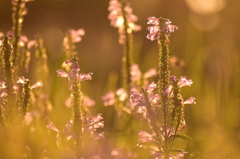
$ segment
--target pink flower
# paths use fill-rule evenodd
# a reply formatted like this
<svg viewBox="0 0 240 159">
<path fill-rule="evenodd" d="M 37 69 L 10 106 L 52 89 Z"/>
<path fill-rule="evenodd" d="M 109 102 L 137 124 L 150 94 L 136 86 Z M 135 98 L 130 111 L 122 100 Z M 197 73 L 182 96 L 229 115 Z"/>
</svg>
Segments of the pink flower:
<svg viewBox="0 0 240 159">
<path fill-rule="evenodd" d="M 159 35 L 160 32 L 164 34 L 166 34 L 170 36 L 170 33 L 174 32 L 175 29 L 178 29 L 178 27 L 174 25 L 171 25 L 171 21 L 168 19 L 164 19 L 163 25 L 161 27 L 160 25 L 160 20 L 158 18 L 154 17 L 151 17 L 147 18 L 148 20 L 147 24 L 153 25 L 148 27 L 147 28 L 149 32 L 149 35 L 148 33 L 147 38 L 151 40 L 152 41 L 158 39 Z M 160 29 L 161 28 L 161 31 Z"/>
<path fill-rule="evenodd" d="M 83 97 L 83 105 L 89 107 L 91 107 L 95 105 L 95 101 L 87 96 L 85 94 Z"/>
<path fill-rule="evenodd" d="M 144 74 L 144 78 L 146 79 L 157 75 L 157 71 L 156 68 L 153 68 L 149 70 Z"/>
<path fill-rule="evenodd" d="M 159 31 L 159 26 L 150 26 L 146 28 L 149 30 L 150 33 L 147 35 L 147 38 L 151 40 L 152 41 L 158 39 Z"/>
<path fill-rule="evenodd" d="M 97 116 L 92 116 L 87 119 L 87 130 L 92 131 L 96 131 L 96 129 L 101 128 L 103 128 L 104 124 L 103 125 L 104 121 L 100 121 L 103 119 L 102 114 L 98 114 Z"/>
<path fill-rule="evenodd" d="M 119 29 L 118 31 L 120 35 L 119 38 L 119 43 L 123 44 L 125 38 L 124 27 L 124 19 L 122 11 L 123 4 L 117 0 L 112 0 L 109 2 L 109 6 L 108 9 L 110 12 L 108 16 L 108 19 L 111 20 L 110 24 L 114 27 L 118 28 Z M 140 26 L 135 24 L 135 23 L 138 19 L 132 12 L 132 8 L 130 7 L 130 3 L 126 3 L 124 7 L 124 10 L 127 23 L 128 27 L 127 31 L 128 33 L 132 33 L 132 31 L 138 31 L 142 28 Z"/>
<path fill-rule="evenodd" d="M 151 40 L 152 41 L 157 39 L 159 34 L 160 29 L 159 26 L 159 19 L 155 17 L 151 17 L 147 18 L 148 20 L 147 24 L 149 24 L 154 25 L 152 26 L 147 27 L 148 31 L 150 32 L 147 36 L 147 38 Z"/>
<path fill-rule="evenodd" d="M 178 85 L 180 88 L 184 86 L 191 86 L 192 82 L 193 83 L 191 79 L 188 80 L 186 76 L 181 76 L 179 80 L 178 81 Z M 170 79 L 171 82 L 176 82 L 176 80 L 177 80 L 175 76 L 171 76 Z"/>
<path fill-rule="evenodd" d="M 39 87 L 42 87 L 43 84 L 42 81 L 37 81 L 36 83 L 31 86 L 31 89 Z"/>
<path fill-rule="evenodd" d="M 149 99 L 152 105 L 154 105 L 158 106 L 160 102 L 160 95 L 159 94 L 155 94 L 155 95 L 149 97 Z"/>
<path fill-rule="evenodd" d="M 3 89 L 7 88 L 5 81 L 0 81 L 0 90 Z"/>
<path fill-rule="evenodd" d="M 115 97 L 115 93 L 112 91 L 110 91 L 106 93 L 102 98 L 103 102 L 104 102 L 104 106 L 108 106 L 113 105 L 116 101 Z"/>
<path fill-rule="evenodd" d="M 81 37 L 85 35 L 85 33 L 84 29 L 80 29 L 76 30 L 70 29 L 69 32 L 72 39 L 72 42 L 76 43 L 81 41 L 82 38 Z"/>
<path fill-rule="evenodd" d="M 185 76 L 181 76 L 178 82 L 179 87 L 187 86 L 191 86 L 192 82 L 193 83 L 191 79 L 187 80 L 187 77 Z"/>
<path fill-rule="evenodd" d="M 139 68 L 139 65 L 137 64 L 133 64 L 130 68 L 131 80 L 132 82 L 139 81 L 141 78 L 142 74 Z"/>
<path fill-rule="evenodd" d="M 64 71 L 59 69 L 56 71 L 58 76 L 65 78 L 68 77 L 69 79 L 72 78 L 77 78 L 79 82 L 87 80 L 91 80 L 92 79 L 91 75 L 93 74 L 92 72 L 85 74 L 79 74 L 80 69 L 78 64 L 76 63 L 71 62 L 73 61 L 66 61 L 65 64 L 68 65 L 72 66 L 71 71 L 68 73 Z"/>
<path fill-rule="evenodd" d="M 172 85 L 169 85 L 165 90 L 163 93 L 165 96 L 171 96 L 172 94 Z"/>
<path fill-rule="evenodd" d="M 170 33 L 174 32 L 175 28 L 177 31 L 178 27 L 174 25 L 171 25 L 171 21 L 168 19 L 164 19 L 164 25 L 162 27 L 162 32 L 165 34 L 169 34 L 170 36 Z"/>
<path fill-rule="evenodd" d="M 153 91 L 157 86 L 154 82 L 151 82 L 147 87 L 146 91 L 148 92 L 148 93 Z"/>
<path fill-rule="evenodd" d="M 131 105 L 135 107 L 136 106 L 146 106 L 146 102 L 144 96 L 140 93 L 136 91 L 132 91 L 130 94 L 130 100 L 129 98 Z"/>
<path fill-rule="evenodd" d="M 148 20 L 147 24 L 151 24 L 157 26 L 159 25 L 159 19 L 155 17 L 149 17 L 147 18 Z"/>
<path fill-rule="evenodd" d="M 47 127 L 46 125 L 47 128 L 57 132 L 59 132 L 59 129 L 52 123 L 54 122 L 49 121 Z"/>
<path fill-rule="evenodd" d="M 139 135 L 139 142 L 142 143 L 150 142 L 154 142 L 157 140 L 154 139 L 155 135 L 156 134 L 150 134 L 149 132 L 145 131 L 141 130 L 143 131 L 140 131 L 138 135 Z"/>
<path fill-rule="evenodd" d="M 91 71 L 90 73 L 84 74 L 80 74 L 79 79 L 79 81 L 92 80 L 91 74 L 92 76 L 93 74 Z"/>
<path fill-rule="evenodd" d="M 164 155 L 161 153 L 153 150 L 152 149 L 151 154 L 153 157 L 153 159 L 164 159 Z M 170 159 L 170 158 L 169 157 L 169 159 Z"/>
<path fill-rule="evenodd" d="M 74 64 L 72 61 L 72 66 L 71 71 L 68 76 L 71 78 L 78 78 L 80 69 L 78 64 L 74 62 Z"/>
<path fill-rule="evenodd" d="M 196 104 L 195 100 L 197 99 L 195 97 L 191 97 L 183 102 L 185 103 L 183 104 Z"/>
<path fill-rule="evenodd" d="M 126 100 L 128 96 L 127 93 L 124 88 L 119 88 L 116 92 L 117 97 L 118 95 L 118 100 L 123 102 L 124 101 Z"/>
<path fill-rule="evenodd" d="M 149 100 L 148 102 L 152 105 L 153 105 L 157 106 L 159 103 L 159 98 L 160 98 L 158 94 L 155 94 L 155 95 L 151 92 L 158 86 L 153 82 L 148 85 L 146 90 L 144 91 L 146 91 L 148 95 L 147 99 L 142 93 L 140 93 L 137 91 L 132 91 L 130 94 L 130 98 L 129 98 L 131 105 L 133 108 L 137 106 L 138 108 L 136 109 L 142 109 L 139 111 L 144 110 L 141 112 L 145 112 L 145 109 L 142 108 L 147 106 L 147 101 L 145 100 Z"/>
<path fill-rule="evenodd" d="M 57 76 L 64 77 L 62 78 L 68 77 L 68 73 L 62 70 L 59 69 L 55 72 L 57 72 Z"/>
<path fill-rule="evenodd" d="M 22 76 L 20 77 L 19 78 L 17 82 L 18 83 L 24 84 L 26 81 L 27 80 L 29 80 L 24 78 L 26 77 Z"/>
</svg>

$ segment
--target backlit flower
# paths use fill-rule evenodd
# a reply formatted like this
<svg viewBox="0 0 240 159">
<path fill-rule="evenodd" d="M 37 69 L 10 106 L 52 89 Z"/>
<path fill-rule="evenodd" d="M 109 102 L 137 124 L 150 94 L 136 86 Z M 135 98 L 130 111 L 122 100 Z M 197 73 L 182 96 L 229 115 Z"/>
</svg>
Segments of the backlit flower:
<svg viewBox="0 0 240 159">
<path fill-rule="evenodd" d="M 126 3 L 124 4 L 120 2 L 117 0 L 112 0 L 109 2 L 109 6 L 108 9 L 110 12 L 108 16 L 108 19 L 111 20 L 110 24 L 114 27 L 115 27 L 119 29 L 119 35 L 120 33 L 119 39 L 119 43 L 123 44 L 125 38 L 124 31 L 124 20 L 126 17 L 127 24 L 128 26 L 127 31 L 128 33 L 132 33 L 132 31 L 138 31 L 142 28 L 140 26 L 135 24 L 135 23 L 138 19 L 132 12 L 132 8 L 130 7 L 130 3 Z M 125 18 L 123 17 L 125 14 Z M 124 10 L 124 15 L 123 13 Z"/>
<path fill-rule="evenodd" d="M 42 81 L 37 81 L 36 83 L 31 86 L 31 89 L 39 87 L 42 87 L 43 84 Z"/>
<path fill-rule="evenodd" d="M 186 76 L 181 76 L 178 82 L 179 87 L 187 86 L 191 86 L 192 82 L 193 83 L 191 79 L 188 80 Z"/>
<path fill-rule="evenodd" d="M 70 61 L 66 61 L 65 63 L 66 65 L 70 65 L 71 67 L 71 71 L 68 73 L 62 70 L 59 69 L 55 72 L 57 72 L 57 76 L 63 77 L 64 78 L 68 77 L 69 79 L 73 78 L 77 78 L 81 83 L 81 81 L 90 80 L 92 79 L 91 75 L 93 74 L 92 72 L 84 74 L 79 74 L 80 69 L 78 64 L 75 62 Z"/>
<path fill-rule="evenodd" d="M 185 103 L 183 104 L 196 104 L 195 100 L 197 99 L 195 97 L 191 97 L 183 102 Z"/>
<path fill-rule="evenodd" d="M 148 20 L 147 24 L 148 24 L 152 25 L 148 27 L 147 28 L 149 32 L 149 35 L 148 33 L 147 38 L 151 40 L 152 41 L 158 39 L 160 32 L 163 34 L 168 34 L 166 35 L 170 36 L 170 33 L 174 32 L 175 29 L 178 29 L 178 27 L 174 25 L 171 25 L 171 21 L 168 19 L 163 19 L 163 23 L 161 25 L 160 21 L 161 20 L 155 17 L 151 17 L 147 18 Z"/>
<path fill-rule="evenodd" d="M 106 93 L 102 98 L 103 102 L 104 102 L 104 106 L 107 106 L 114 105 L 114 104 L 116 101 L 115 97 L 115 93 L 112 91 L 110 91 Z"/>
</svg>

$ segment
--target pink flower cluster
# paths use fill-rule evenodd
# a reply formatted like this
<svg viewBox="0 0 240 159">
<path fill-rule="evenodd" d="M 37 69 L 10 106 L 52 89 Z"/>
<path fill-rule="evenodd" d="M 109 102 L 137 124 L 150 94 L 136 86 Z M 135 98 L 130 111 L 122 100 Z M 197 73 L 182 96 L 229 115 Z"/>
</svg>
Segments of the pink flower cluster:
<svg viewBox="0 0 240 159">
<path fill-rule="evenodd" d="M 42 87 L 43 84 L 42 81 L 37 81 L 37 82 L 33 84 L 30 88 L 33 89 L 33 88 Z M 29 82 L 29 79 L 25 79 L 22 75 L 21 78 L 20 76 L 17 82 L 18 83 L 25 84 L 28 80 Z"/>
<path fill-rule="evenodd" d="M 70 61 L 68 61 L 64 62 L 68 65 L 71 65 L 72 67 L 70 72 L 68 73 L 62 70 L 58 69 L 57 72 L 58 76 L 65 78 L 68 77 L 69 79 L 73 78 L 77 78 L 81 83 L 81 81 L 90 80 L 92 79 L 91 75 L 93 74 L 92 72 L 85 74 L 79 74 L 80 69 L 78 64 L 74 62 Z"/>
<path fill-rule="evenodd" d="M 84 128 L 83 129 L 83 133 L 89 133 L 94 140 L 96 140 L 104 138 L 104 133 L 102 132 L 97 132 L 95 131 L 99 128 L 103 128 L 104 124 L 104 121 L 102 121 L 103 119 L 102 114 L 97 114 L 99 115 L 88 117 L 86 120 L 86 124 Z M 76 135 L 74 131 L 73 130 L 73 121 L 71 120 L 70 122 L 66 124 L 65 128 L 63 130 L 59 130 L 50 120 L 49 123 L 47 126 L 47 128 L 52 129 L 50 130 L 56 131 L 56 132 L 64 135 L 68 140 L 76 138 Z"/>
<path fill-rule="evenodd" d="M 147 24 L 153 25 L 148 27 L 147 28 L 149 32 L 149 35 L 148 33 L 147 38 L 151 40 L 152 41 L 158 39 L 160 33 L 169 35 L 169 37 L 171 33 L 174 32 L 175 29 L 178 29 L 178 27 L 174 25 L 171 25 L 171 21 L 168 19 L 164 19 L 164 20 L 163 24 L 160 24 L 160 20 L 158 18 L 154 17 L 149 17 L 148 20 Z M 160 26 L 161 25 L 163 26 Z"/>
<path fill-rule="evenodd" d="M 127 24 L 128 26 L 127 31 L 128 33 L 132 33 L 132 31 L 137 31 L 141 30 L 141 28 L 140 26 L 135 24 L 135 23 L 138 19 L 137 16 L 132 13 L 132 9 L 133 10 L 130 6 L 130 3 L 122 3 L 117 0 L 112 0 L 109 2 L 109 6 L 108 9 L 110 12 L 108 16 L 108 19 L 111 20 L 110 24 L 114 27 L 118 28 L 120 36 L 119 41 L 122 45 L 124 37 L 124 28 L 125 30 L 124 24 L 124 20 L 126 17 Z M 125 18 L 123 17 L 125 14 Z"/>
</svg>

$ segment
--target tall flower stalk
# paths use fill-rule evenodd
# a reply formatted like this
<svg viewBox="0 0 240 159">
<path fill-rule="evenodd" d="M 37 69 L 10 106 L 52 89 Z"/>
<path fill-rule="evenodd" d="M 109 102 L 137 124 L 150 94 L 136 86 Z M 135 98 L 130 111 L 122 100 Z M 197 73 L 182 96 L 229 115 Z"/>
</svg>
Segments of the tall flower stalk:
<svg viewBox="0 0 240 159">
<path fill-rule="evenodd" d="M 69 61 L 66 61 L 67 64 L 70 65 L 71 71 L 68 73 L 62 70 L 57 70 L 58 76 L 63 77 L 67 77 L 69 81 L 70 85 L 71 95 L 71 103 L 72 109 L 73 114 L 72 119 L 68 125 L 66 125 L 66 129 L 62 131 L 61 130 L 61 135 L 65 135 L 68 140 L 72 139 L 76 142 L 74 147 L 75 151 L 75 155 L 74 156 L 78 158 L 81 157 L 88 156 L 90 152 L 91 154 L 93 149 L 93 148 L 89 147 L 90 143 L 92 144 L 92 140 L 99 139 L 103 137 L 103 133 L 96 133 L 96 128 L 100 128 L 103 127 L 103 124 L 101 115 L 93 116 L 89 117 L 89 113 L 87 111 L 83 106 L 83 96 L 81 90 L 81 82 L 85 80 L 92 80 L 91 75 L 93 74 L 92 72 L 85 74 L 81 74 L 79 73 L 80 69 L 78 64 L 78 60 L 77 55 L 73 55 L 75 56 Z M 55 128 L 51 123 L 48 127 L 58 132 L 60 132 L 60 131 Z"/>
<path fill-rule="evenodd" d="M 13 71 L 12 54 L 12 45 L 10 44 L 10 40 L 12 36 L 12 34 L 13 33 L 9 32 L 4 35 L 3 42 L 1 46 L 1 53 L 2 67 L 4 75 L 4 83 L 5 87 L 3 89 L 5 90 L 6 96 L 2 97 L 5 98 L 6 98 L 6 107 L 8 114 L 9 114 L 16 110 L 16 107 L 14 102 L 13 91 L 13 84 L 14 86 L 13 79 Z"/>
<path fill-rule="evenodd" d="M 184 108 L 183 110 L 185 104 L 195 104 L 195 98 L 193 97 L 185 101 L 183 99 L 180 93 L 180 88 L 184 86 L 191 86 L 193 80 L 189 80 L 183 75 L 178 81 L 175 76 L 170 76 L 169 62 L 170 58 L 169 53 L 169 36 L 175 29 L 179 29 L 176 25 L 171 25 L 171 20 L 163 18 L 149 17 L 147 23 L 151 25 L 147 28 L 150 32 L 147 36 L 148 39 L 152 40 L 157 40 L 159 49 L 158 80 L 157 84 L 152 82 L 146 89 L 142 89 L 141 93 L 135 91 L 131 92 L 130 101 L 133 106 L 137 106 L 140 111 L 144 113 L 148 123 L 151 133 L 144 131 L 139 131 L 139 141 L 138 146 L 148 148 L 150 148 L 154 159 L 159 159 L 182 158 L 186 152 L 183 150 L 173 150 L 172 148 L 175 138 L 181 138 L 186 140 L 190 140 L 190 138 L 184 135 L 179 135 L 179 133 L 186 125 L 184 118 Z M 157 94 L 154 94 L 153 91 L 157 87 Z"/>
<path fill-rule="evenodd" d="M 132 8 L 130 7 L 130 3 L 124 1 L 112 0 L 109 2 L 109 6 L 108 11 L 109 9 L 110 13 L 108 17 L 111 21 L 111 25 L 114 27 L 118 28 L 119 36 L 119 43 L 123 45 L 122 67 L 122 88 L 124 88 L 127 92 L 128 95 L 130 90 L 131 84 L 131 72 L 130 67 L 131 67 L 133 63 L 132 56 L 132 39 L 133 41 L 132 32 L 134 31 L 138 31 L 142 28 L 134 23 L 139 19 L 133 14 L 132 13 Z"/>
<path fill-rule="evenodd" d="M 18 54 L 19 43 L 22 27 L 22 25 L 24 17 L 27 13 L 26 2 L 32 1 L 34 0 L 12 0 L 13 10 L 12 18 L 13 22 L 13 28 L 12 26 L 13 36 L 13 65 L 15 65 L 15 63 L 19 55 Z"/>
</svg>

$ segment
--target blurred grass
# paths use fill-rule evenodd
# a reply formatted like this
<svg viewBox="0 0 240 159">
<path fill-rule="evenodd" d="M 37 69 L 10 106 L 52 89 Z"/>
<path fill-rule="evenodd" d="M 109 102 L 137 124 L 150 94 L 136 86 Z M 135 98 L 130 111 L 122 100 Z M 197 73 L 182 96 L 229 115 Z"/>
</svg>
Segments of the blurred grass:
<svg viewBox="0 0 240 159">
<path fill-rule="evenodd" d="M 157 44 L 146 39 L 147 31 L 146 18 L 150 16 L 162 16 L 170 19 L 179 29 L 170 37 L 171 43 L 170 53 L 184 60 L 186 64 L 182 69 L 172 69 L 172 74 L 179 77 L 184 75 L 193 80 L 192 88 L 183 88 L 183 97 L 186 99 L 191 96 L 197 97 L 197 105 L 186 106 L 186 121 L 187 125 L 186 134 L 194 139 L 187 145 L 187 151 L 191 152 L 198 158 L 214 159 L 213 158 L 225 159 L 229 158 L 236 159 L 240 156 L 240 86 L 240 48 L 239 41 L 240 35 L 239 31 L 240 23 L 239 16 L 240 12 L 239 8 L 240 2 L 236 0 L 227 1 L 226 6 L 221 10 L 214 13 L 217 17 L 217 24 L 211 29 L 203 30 L 208 27 L 208 17 L 211 21 L 212 14 L 206 15 L 200 15 L 189 9 L 184 1 L 144 0 L 140 2 L 136 0 L 131 0 L 134 12 L 139 18 L 139 24 L 144 28 L 140 32 L 135 34 L 134 47 L 134 57 L 144 72 L 149 69 L 157 66 Z M 103 0 L 99 1 L 95 0 L 81 1 L 69 0 L 66 5 L 59 4 L 64 2 L 52 0 L 36 0 L 27 4 L 29 12 L 24 21 L 23 26 L 23 32 L 32 38 L 37 32 L 43 37 L 45 46 L 49 57 L 49 64 L 50 72 L 49 76 L 50 88 L 50 98 L 53 103 L 53 110 L 50 117 L 57 126 L 67 122 L 71 116 L 71 110 L 63 105 L 69 94 L 67 80 L 57 78 L 56 73 L 56 69 L 60 69 L 61 63 L 66 59 L 62 59 L 62 39 L 67 28 L 83 28 L 87 31 L 81 43 L 77 45 L 77 51 L 79 52 L 81 72 L 94 72 L 93 81 L 87 81 L 82 83 L 83 92 L 87 95 L 96 100 L 96 109 L 94 113 L 103 113 L 105 117 L 105 127 L 111 127 L 113 123 L 111 123 L 113 112 L 112 108 L 104 107 L 100 97 L 116 84 L 108 85 L 107 80 L 110 72 L 120 73 L 120 66 L 121 62 L 122 48 L 118 43 L 118 37 L 117 30 L 111 27 L 107 18 L 107 14 L 108 0 Z M 5 0 L 1 0 L 0 3 L 1 8 L 0 13 L 0 31 L 5 32 L 11 30 L 11 8 L 10 1 Z M 194 13 L 198 15 L 193 18 L 200 23 L 197 24 L 191 21 L 191 17 Z M 122 141 L 121 138 L 116 139 Z"/>
</svg>

